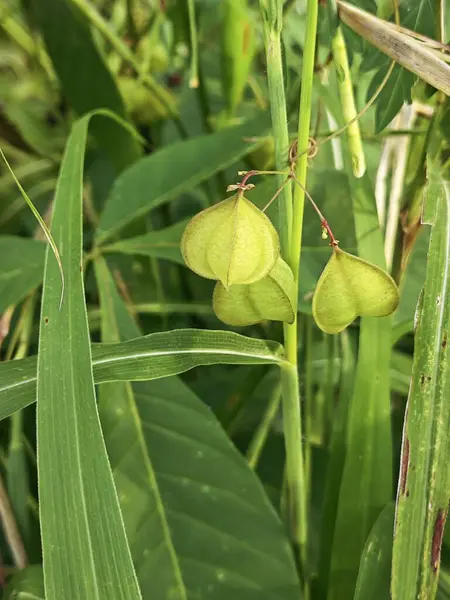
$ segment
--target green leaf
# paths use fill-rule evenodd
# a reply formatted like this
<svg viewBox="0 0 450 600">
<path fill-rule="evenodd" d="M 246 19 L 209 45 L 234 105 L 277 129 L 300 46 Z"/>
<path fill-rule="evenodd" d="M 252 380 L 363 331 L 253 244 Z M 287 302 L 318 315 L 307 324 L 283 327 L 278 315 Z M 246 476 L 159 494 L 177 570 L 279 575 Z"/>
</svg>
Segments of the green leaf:
<svg viewBox="0 0 450 600">
<path fill-rule="evenodd" d="M 269 505 L 260 484 L 222 430 L 212 413 L 178 377 L 171 377 L 145 384 L 136 385 L 112 383 L 100 386 L 99 411 L 134 563 L 144 597 L 173 598 L 195 598 L 209 595 L 226 598 L 227 594 L 248 597 L 259 587 L 258 596 L 272 598 L 270 590 L 280 588 L 279 598 L 296 598 L 298 584 L 290 550 L 277 517 Z M 103 339 L 117 339 L 120 333 L 126 336 L 136 335 L 136 326 L 127 311 L 104 262 L 100 260 L 95 264 L 103 313 Z M 245 503 L 240 498 L 243 485 L 247 491 Z"/>
<path fill-rule="evenodd" d="M 219 280 L 227 290 L 231 285 L 250 284 L 263 278 L 272 270 L 280 252 L 279 237 L 269 218 L 251 202 L 239 193 L 197 214 L 188 224 L 182 238 L 181 249 L 185 261 L 191 270 L 204 277 Z"/>
<path fill-rule="evenodd" d="M 450 406 L 448 400 L 450 395 L 449 376 L 450 371 L 448 337 L 450 323 L 450 183 L 441 180 L 441 192 L 438 201 L 435 223 L 432 229 L 428 254 L 425 288 L 415 336 L 415 348 L 412 377 L 404 428 L 402 449 L 401 468 L 397 499 L 397 515 L 393 551 L 392 584 L 392 600 L 415 598 L 432 600 L 436 594 L 439 573 L 440 549 L 450 494 L 448 431 L 450 426 Z"/>
<path fill-rule="evenodd" d="M 338 333 L 344 329 L 358 316 L 374 316 L 378 317 L 387 316 L 393 313 L 397 307 L 399 300 L 398 289 L 390 275 L 377 266 L 341 250 L 339 247 L 334 247 L 329 261 L 318 282 L 313 299 L 313 315 L 317 325 L 326 333 L 333 334 Z"/>
<path fill-rule="evenodd" d="M 67 293 L 61 308 L 58 264 L 47 248 L 43 291 L 37 372 L 37 428 L 40 518 L 46 600 L 69 598 L 76 600 L 137 599 L 141 598 L 127 542 L 117 497 L 99 422 L 92 373 L 90 344 L 84 293 L 82 262 L 82 183 L 84 156 L 89 121 L 92 115 L 87 115 L 74 125 L 67 144 L 59 176 L 54 205 L 52 228 L 56 243 L 60 250 L 67 283 Z"/>
<path fill-rule="evenodd" d="M 252 365 L 256 364 L 281 365 L 283 361 L 283 347 L 275 342 L 249 338 L 232 332 L 189 329 L 156 333 L 128 341 L 114 344 L 92 344 L 92 362 L 95 384 L 110 381 L 144 381 L 182 373 L 192 368 L 205 365 L 226 364 Z M 36 398 L 36 356 L 24 359 L 0 363 L 0 420 L 34 402 Z"/>
<path fill-rule="evenodd" d="M 268 124 L 265 114 L 238 127 L 229 128 L 214 134 L 201 136 L 171 145 L 140 160 L 118 177 L 109 196 L 101 217 L 97 234 L 99 243 L 103 242 L 132 221 L 140 217 L 152 209 L 175 198 L 181 193 L 192 189 L 219 171 L 226 168 L 257 147 L 259 143 L 249 143 L 245 138 L 249 136 L 259 135 L 265 132 Z"/>
<path fill-rule="evenodd" d="M 391 323 L 389 318 L 379 318 L 363 317 L 360 324 L 358 358 L 352 395 L 348 414 L 345 459 L 340 487 L 333 543 L 328 594 L 328 600 L 349 600 L 354 594 L 361 555 L 367 537 L 381 510 L 392 499 L 392 457 L 391 402 L 389 383 L 389 372 L 391 360 Z M 349 170 L 349 179 L 352 201 L 358 252 L 361 257 L 380 267 L 384 267 L 384 250 L 370 178 L 366 175 L 359 179 L 354 178 Z"/>
<path fill-rule="evenodd" d="M 396 64 L 387 83 L 375 101 L 376 110 L 375 127 L 376 132 L 382 131 L 392 120 L 399 111 L 404 102 L 411 103 L 411 89 L 415 82 L 415 75 Z M 434 39 L 436 30 L 435 12 L 432 3 L 428 0 L 407 0 L 401 6 L 401 26 Z M 371 98 L 386 75 L 391 63 L 378 51 L 372 50 L 366 68 L 363 62 L 362 69 L 375 68 L 376 72 L 367 90 L 367 101 Z"/>
<path fill-rule="evenodd" d="M 185 265 L 180 249 L 181 237 L 189 220 L 182 221 L 163 229 L 150 232 L 144 235 L 125 239 L 106 246 L 101 246 L 101 252 L 116 252 L 126 254 L 148 256 L 154 258 L 166 259 L 179 264 Z"/>
<path fill-rule="evenodd" d="M 0 240 L 0 313 L 4 311 L 8 306 L 19 303 L 30 292 L 41 283 L 43 274 L 45 249 L 45 244 L 34 240 L 13 236 L 1 235 Z"/>
<path fill-rule="evenodd" d="M 361 558 L 360 569 L 358 575 L 354 600 L 387 600 L 390 596 L 390 585 L 392 550 L 392 545 L 395 510 L 394 502 L 387 504 L 380 514 L 371 531 L 365 545 Z"/>
<path fill-rule="evenodd" d="M 115 82 L 93 40 L 88 27 L 78 8 L 69 0 L 30 0 L 33 13 L 42 32 L 45 43 L 66 97 L 74 110 L 80 116 L 94 109 L 110 109 L 123 119 L 126 115 L 123 101 Z M 93 123 L 92 132 L 105 152 L 113 162 L 117 170 L 121 170 L 139 157 L 140 151 L 138 143 L 130 131 L 120 127 L 117 122 L 102 118 Z"/>
<path fill-rule="evenodd" d="M 32 565 L 17 573 L 9 583 L 4 593 L 4 600 L 45 600 L 44 580 L 42 566 L 38 565 Z"/>
<path fill-rule="evenodd" d="M 429 241 L 429 227 L 422 227 L 415 242 L 404 273 L 400 282 L 400 300 L 398 308 L 395 313 L 393 318 L 394 326 L 394 336 L 402 335 L 408 331 L 412 332 L 414 329 L 414 317 L 419 296 L 424 284 L 426 259 Z"/>
<path fill-rule="evenodd" d="M 275 320 L 293 323 L 295 314 L 293 300 L 295 284 L 292 272 L 288 265 L 279 257 L 277 262 L 271 272 L 264 278 L 254 283 L 247 285 L 232 285 L 228 290 L 218 281 L 215 287 L 213 297 L 213 308 L 218 318 L 229 325 L 238 326 L 250 325 L 265 320 Z"/>
</svg>

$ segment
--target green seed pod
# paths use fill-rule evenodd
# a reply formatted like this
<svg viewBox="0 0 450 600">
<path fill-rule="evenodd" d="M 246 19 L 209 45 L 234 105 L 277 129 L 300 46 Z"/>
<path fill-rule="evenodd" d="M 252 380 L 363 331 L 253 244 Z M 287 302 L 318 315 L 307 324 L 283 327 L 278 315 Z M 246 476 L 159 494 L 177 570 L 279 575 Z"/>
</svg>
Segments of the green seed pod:
<svg viewBox="0 0 450 600">
<path fill-rule="evenodd" d="M 252 283 L 261 279 L 273 268 L 279 255 L 279 237 L 273 225 L 266 215 L 240 193 L 237 194 L 199 213 L 188 223 L 181 240 L 181 250 L 187 266 L 196 273 L 206 278 L 219 280 L 227 288 L 232 285 Z"/>
<path fill-rule="evenodd" d="M 341 332 L 358 316 L 388 316 L 396 310 L 399 302 L 399 294 L 397 286 L 390 275 L 377 266 L 335 247 L 329 260 L 319 279 L 313 298 L 312 310 L 314 319 L 319 328 L 326 333 L 333 334 Z"/>
<path fill-rule="evenodd" d="M 242 100 L 255 52 L 255 35 L 253 23 L 250 18 L 246 0 L 222 0 L 223 16 L 222 32 L 223 76 L 223 88 L 231 117 Z"/>
<path fill-rule="evenodd" d="M 295 317 L 294 300 L 295 284 L 292 272 L 288 265 L 279 257 L 272 271 L 262 279 L 249 285 L 235 285 L 227 290 L 219 281 L 216 285 L 213 296 L 213 309 L 217 317 L 226 324 L 234 326 L 245 326 L 254 324 L 264 320 L 284 321 L 288 323 L 293 323 Z"/>
</svg>

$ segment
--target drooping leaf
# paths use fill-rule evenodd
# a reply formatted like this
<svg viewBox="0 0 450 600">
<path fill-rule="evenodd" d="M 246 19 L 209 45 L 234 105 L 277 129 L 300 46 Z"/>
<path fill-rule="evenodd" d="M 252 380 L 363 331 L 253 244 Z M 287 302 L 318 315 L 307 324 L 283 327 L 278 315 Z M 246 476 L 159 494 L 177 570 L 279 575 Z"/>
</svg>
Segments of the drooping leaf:
<svg viewBox="0 0 450 600">
<path fill-rule="evenodd" d="M 54 206 L 52 229 L 57 246 L 62 249 L 61 256 L 67 283 L 67 293 L 60 307 L 60 282 L 57 262 L 47 248 L 43 290 L 37 372 L 37 427 L 40 518 L 46 600 L 53 600 L 69 597 L 74 600 L 109 600 L 126 598 L 139 600 L 141 596 L 132 562 L 98 416 L 92 373 L 90 344 L 84 293 L 82 262 L 82 181 L 84 157 L 90 114 L 75 123 L 67 144 L 60 172 Z"/>
<path fill-rule="evenodd" d="M 98 242 L 102 243 L 123 227 L 152 209 L 171 200 L 181 193 L 190 190 L 222 169 L 226 168 L 257 147 L 258 143 L 246 141 L 246 137 L 263 134 L 267 127 L 267 117 L 263 115 L 237 127 L 229 128 L 220 132 L 191 139 L 171 145 L 138 161 L 117 179 L 109 196 L 97 230 Z"/>
<path fill-rule="evenodd" d="M 290 323 L 294 322 L 294 308 L 292 299 L 294 295 L 295 284 L 292 272 L 288 265 L 279 257 L 274 267 L 263 279 L 248 285 L 233 285 L 228 290 L 218 281 L 215 287 L 213 297 L 213 308 L 218 318 L 229 325 L 238 326 L 246 326 L 265 320 L 276 320 Z"/>
<path fill-rule="evenodd" d="M 265 277 L 274 266 L 280 251 L 278 234 L 268 217 L 240 193 L 202 211 L 189 222 L 182 237 L 181 248 L 185 262 L 193 271 L 206 278 L 219 280 L 227 290 L 232 285 L 253 283 Z"/>
<path fill-rule="evenodd" d="M 31 8 L 41 31 L 48 51 L 65 94 L 75 112 L 80 116 L 94 109 L 108 109 L 114 112 L 120 117 L 125 118 L 126 114 L 122 98 L 114 80 L 92 38 L 88 25 L 77 7 L 68 0 L 31 0 Z M 121 170 L 139 157 L 140 151 L 138 143 L 131 133 L 110 119 L 100 118 L 93 123 L 92 132 L 117 169 Z"/>
<path fill-rule="evenodd" d="M 180 249 L 181 238 L 187 224 L 187 219 L 163 229 L 150 232 L 144 235 L 131 238 L 127 238 L 105 246 L 101 248 L 102 252 L 115 252 L 134 255 L 148 256 L 154 258 L 166 259 L 179 264 L 185 264 Z"/>
<path fill-rule="evenodd" d="M 174 330 L 162 333 L 156 333 L 129 341 L 115 344 L 92 344 L 92 362 L 95 384 L 110 381 L 142 381 L 179 374 L 198 366 L 220 364 L 229 364 L 252 365 L 257 364 L 280 365 L 283 361 L 283 349 L 277 342 L 253 339 L 232 332 L 191 329 L 187 330 Z M 24 359 L 0 363 L 0 420 L 34 402 L 36 398 L 36 356 Z"/>
<path fill-rule="evenodd" d="M 331 334 L 338 333 L 344 329 L 358 316 L 373 316 L 380 317 L 392 314 L 398 306 L 399 296 L 397 287 L 390 275 L 375 265 L 341 250 L 338 246 L 332 250 L 332 255 L 318 282 L 313 299 L 313 316 L 318 326 L 325 332 Z"/>
<path fill-rule="evenodd" d="M 42 281 L 44 264 L 45 244 L 37 241 L 16 236 L 12 236 L 2 235 L 0 239 L 0 313 L 5 310 L 8 306 L 19 302 Z"/>
</svg>

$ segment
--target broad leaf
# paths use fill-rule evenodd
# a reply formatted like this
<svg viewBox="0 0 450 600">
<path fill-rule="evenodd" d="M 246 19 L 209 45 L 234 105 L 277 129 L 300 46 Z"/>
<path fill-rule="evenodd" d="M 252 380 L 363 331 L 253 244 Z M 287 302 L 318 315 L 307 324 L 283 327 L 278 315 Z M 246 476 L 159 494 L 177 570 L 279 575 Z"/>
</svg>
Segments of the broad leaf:
<svg viewBox="0 0 450 600">
<path fill-rule="evenodd" d="M 267 117 L 261 116 L 240 126 L 226 129 L 220 132 L 191 139 L 174 144 L 137 161 L 116 180 L 101 217 L 98 232 L 98 241 L 102 243 L 126 225 L 152 209 L 177 197 L 180 193 L 190 190 L 222 169 L 226 168 L 257 147 L 258 143 L 250 143 L 244 138 L 264 133 L 267 127 Z"/>
<path fill-rule="evenodd" d="M 124 239 L 109 245 L 101 247 L 101 252 L 115 252 L 134 255 L 139 255 L 165 259 L 184 265 L 185 263 L 182 257 L 180 246 L 182 234 L 186 227 L 188 221 L 185 220 L 160 230 L 152 231 L 144 235 L 131 238 Z"/>
</svg>

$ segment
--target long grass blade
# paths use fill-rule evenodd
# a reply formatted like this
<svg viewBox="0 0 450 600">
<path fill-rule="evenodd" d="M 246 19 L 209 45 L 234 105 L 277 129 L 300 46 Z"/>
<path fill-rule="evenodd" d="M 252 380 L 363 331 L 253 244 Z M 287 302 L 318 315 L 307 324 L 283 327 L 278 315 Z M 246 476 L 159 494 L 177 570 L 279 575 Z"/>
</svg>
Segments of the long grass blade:
<svg viewBox="0 0 450 600">
<path fill-rule="evenodd" d="M 68 140 L 59 176 L 55 199 L 52 226 L 55 242 L 61 250 L 62 266 L 67 277 L 67 298 L 59 311 L 57 289 L 58 265 L 47 250 L 44 279 L 37 372 L 37 414 L 39 501 L 46 600 L 69 598 L 73 600 L 139 600 L 141 596 L 133 566 L 118 501 L 102 435 L 97 409 L 92 372 L 90 344 L 84 292 L 82 262 L 82 184 L 84 157 L 90 114 L 76 123 Z"/>
</svg>

